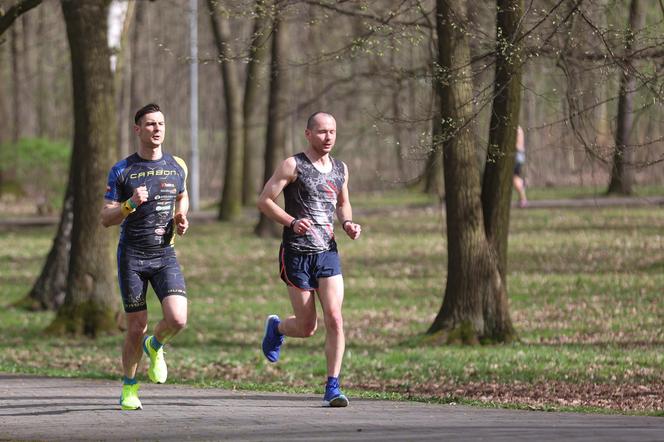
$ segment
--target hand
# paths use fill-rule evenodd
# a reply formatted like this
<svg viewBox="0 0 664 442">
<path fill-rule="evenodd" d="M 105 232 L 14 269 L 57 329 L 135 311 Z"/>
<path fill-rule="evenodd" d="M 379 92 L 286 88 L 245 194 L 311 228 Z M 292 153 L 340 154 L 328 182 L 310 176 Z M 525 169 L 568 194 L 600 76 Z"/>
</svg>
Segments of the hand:
<svg viewBox="0 0 664 442">
<path fill-rule="evenodd" d="M 176 225 L 177 233 L 181 236 L 185 234 L 188 228 L 188 221 L 187 216 L 183 213 L 179 212 L 178 214 L 177 212 L 174 218 L 174 221 Z"/>
<path fill-rule="evenodd" d="M 361 225 L 355 223 L 351 222 L 346 222 L 343 226 L 343 228 L 347 235 L 353 240 L 357 239 L 360 236 L 361 232 Z"/>
<path fill-rule="evenodd" d="M 297 219 L 293 226 L 293 231 L 298 235 L 304 235 L 311 228 L 313 224 L 311 220 L 304 218 L 300 219 Z"/>
<path fill-rule="evenodd" d="M 135 203 L 136 207 L 140 206 L 140 205 L 148 200 L 148 191 L 146 185 L 142 185 L 134 189 L 134 192 L 131 198 L 131 200 Z"/>
</svg>

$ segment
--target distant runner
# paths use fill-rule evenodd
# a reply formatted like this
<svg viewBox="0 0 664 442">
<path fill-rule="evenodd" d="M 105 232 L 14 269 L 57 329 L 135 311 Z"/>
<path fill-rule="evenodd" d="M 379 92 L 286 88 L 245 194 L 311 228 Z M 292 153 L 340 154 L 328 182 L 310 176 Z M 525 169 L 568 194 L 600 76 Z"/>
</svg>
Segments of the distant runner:
<svg viewBox="0 0 664 442">
<path fill-rule="evenodd" d="M 528 203 L 525 189 L 526 185 L 525 184 L 524 171 L 526 156 L 525 147 L 524 132 L 520 125 L 519 127 L 518 125 L 517 132 L 515 163 L 513 174 L 513 185 L 518 194 L 519 199 L 518 203 L 518 207 L 525 208 Z"/>
</svg>

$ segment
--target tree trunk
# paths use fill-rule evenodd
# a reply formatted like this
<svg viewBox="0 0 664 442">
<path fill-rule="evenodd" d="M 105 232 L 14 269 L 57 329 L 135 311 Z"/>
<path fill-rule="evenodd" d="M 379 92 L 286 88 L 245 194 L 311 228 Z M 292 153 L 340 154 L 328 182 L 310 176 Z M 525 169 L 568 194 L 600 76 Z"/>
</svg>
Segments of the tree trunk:
<svg viewBox="0 0 664 442">
<path fill-rule="evenodd" d="M 131 105 L 132 57 L 131 45 L 129 41 L 130 30 L 133 25 L 136 2 L 128 2 L 125 16 L 123 22 L 122 31 L 120 39 L 120 49 L 117 55 L 116 69 L 114 73 L 114 85 L 116 93 L 117 114 L 118 124 L 118 148 L 117 157 L 122 158 L 126 157 L 134 150 L 130 148 L 131 138 L 131 133 L 133 117 Z"/>
<path fill-rule="evenodd" d="M 21 133 L 20 129 L 22 110 L 20 92 L 22 85 L 21 76 L 19 71 L 18 40 L 18 33 L 15 26 L 12 26 L 10 33 L 10 38 L 11 44 L 10 48 L 11 54 L 12 99 L 12 113 L 13 117 L 12 132 L 12 142 L 15 143 L 19 140 Z"/>
<path fill-rule="evenodd" d="M 427 333 L 434 334 L 443 342 L 460 342 L 470 344 L 482 342 L 509 341 L 512 337 L 496 318 L 496 303 L 505 289 L 498 267 L 498 257 L 487 238 L 481 201 L 480 176 L 473 133 L 471 127 L 473 115 L 470 55 L 466 30 L 466 4 L 464 0 L 437 0 L 437 27 L 439 47 L 439 76 L 441 99 L 441 114 L 444 122 L 443 129 L 444 176 L 445 180 L 448 251 L 447 281 L 442 307 Z"/>
<path fill-rule="evenodd" d="M 40 44 L 38 48 L 38 53 L 36 59 L 36 96 L 33 101 L 34 105 L 34 113 L 36 116 L 36 133 L 38 137 L 45 137 L 49 132 L 47 129 L 47 123 L 49 114 L 49 100 L 45 97 L 47 89 L 45 78 L 45 60 L 47 56 L 47 50 L 46 45 Z M 38 42 L 44 42 L 46 39 L 46 25 L 47 21 L 45 7 L 39 8 L 39 13 L 36 40 Z"/>
<path fill-rule="evenodd" d="M 607 192 L 609 194 L 631 195 L 634 177 L 633 165 L 634 159 L 634 150 L 630 145 L 630 140 L 634 119 L 634 101 L 636 82 L 633 72 L 632 61 L 629 57 L 633 50 L 634 44 L 634 35 L 643 27 L 644 19 L 644 11 L 640 0 L 631 0 L 629 22 L 626 32 L 624 48 L 627 56 L 620 81 L 617 122 L 617 128 L 615 138 L 615 148 L 610 181 Z"/>
<path fill-rule="evenodd" d="M 264 160 L 264 183 L 268 181 L 277 166 L 277 154 L 283 148 L 286 138 L 286 85 L 284 74 L 286 43 L 286 24 L 276 9 L 273 25 L 271 54 L 268 115 L 268 119 Z M 260 218 L 255 230 L 256 235 L 263 237 L 278 237 L 280 233 L 279 226 L 261 212 Z"/>
<path fill-rule="evenodd" d="M 440 111 L 440 94 L 438 90 L 438 84 L 436 81 L 432 90 L 433 96 L 432 101 L 433 109 L 431 151 L 430 150 L 425 168 L 425 175 L 424 192 L 433 195 L 437 195 L 442 203 L 444 198 L 443 165 L 442 118 Z"/>
<path fill-rule="evenodd" d="M 269 39 L 270 29 L 270 15 L 266 9 L 268 2 L 264 0 L 257 0 L 255 8 L 256 16 L 254 20 L 254 26 L 249 54 L 245 87 L 243 108 L 244 124 L 244 152 L 242 196 L 242 202 L 246 207 L 254 204 L 258 191 L 258 183 L 256 179 L 256 160 L 260 152 L 259 145 L 261 141 L 259 128 L 263 126 L 261 119 L 259 90 L 261 79 L 264 73 L 264 66 L 269 54 L 267 43 Z"/>
<path fill-rule="evenodd" d="M 57 310 L 64 302 L 67 285 L 67 277 L 69 269 L 72 227 L 73 223 L 73 197 L 72 176 L 73 164 L 70 164 L 70 174 L 64 199 L 60 222 L 49 253 L 40 275 L 27 296 L 15 304 L 16 307 L 25 308 L 31 310 Z"/>
<path fill-rule="evenodd" d="M 219 55 L 218 59 L 223 79 L 224 95 L 226 107 L 226 123 L 227 143 L 224 182 L 218 219 L 224 221 L 231 221 L 240 217 L 242 208 L 243 160 L 244 156 L 243 105 L 241 93 L 241 83 L 229 48 L 231 39 L 231 35 L 227 18 L 217 19 L 215 0 L 208 0 L 208 5 L 215 43 Z"/>
<path fill-rule="evenodd" d="M 1 73 L 0 75 L 0 158 L 5 158 L 4 151 L 5 147 L 4 145 L 8 140 L 9 128 L 8 124 L 9 120 L 6 103 L 5 102 L 6 92 L 5 92 L 7 85 Z M 3 168 L 0 166 L 0 201 L 3 196 L 4 181 Z M 5 53 L 4 48 L 0 45 L 0 66 L 3 66 L 5 62 Z"/>
<path fill-rule="evenodd" d="M 116 135 L 113 85 L 107 36 L 107 20 L 110 0 L 98 0 L 82 2 L 71 0 L 61 0 L 71 55 L 74 110 L 74 126 L 73 169 L 73 218 L 71 252 L 65 300 L 47 331 L 53 333 L 83 334 L 94 337 L 103 332 L 117 330 L 115 318 L 118 305 L 118 298 L 114 283 L 110 236 L 98 220 L 102 202 L 99 193 L 105 187 L 107 174 L 112 164 L 111 153 L 116 145 Z"/>
<path fill-rule="evenodd" d="M 141 31 L 145 29 L 146 24 L 145 15 L 145 9 L 149 6 L 141 2 L 136 2 L 134 13 L 134 23 L 130 38 L 130 61 L 131 69 L 129 85 L 130 91 L 130 108 L 132 112 L 131 117 L 133 117 L 133 113 L 147 103 L 139 82 L 139 77 L 141 73 L 139 66 L 141 62 L 140 53 L 141 39 L 143 35 Z M 129 124 L 129 140 L 133 132 L 133 126 L 131 123 L 132 119 Z M 130 151 L 135 151 L 132 147 L 128 146 Z"/>
<path fill-rule="evenodd" d="M 494 81 L 494 93 L 489 132 L 489 139 L 482 191 L 482 200 L 485 228 L 489 240 L 493 248 L 498 252 L 499 266 L 504 284 L 506 283 L 507 253 L 512 182 L 515 159 L 516 136 L 519 119 L 521 96 L 521 76 L 522 64 L 519 28 L 522 18 L 522 0 L 497 0 L 496 65 Z"/>
</svg>

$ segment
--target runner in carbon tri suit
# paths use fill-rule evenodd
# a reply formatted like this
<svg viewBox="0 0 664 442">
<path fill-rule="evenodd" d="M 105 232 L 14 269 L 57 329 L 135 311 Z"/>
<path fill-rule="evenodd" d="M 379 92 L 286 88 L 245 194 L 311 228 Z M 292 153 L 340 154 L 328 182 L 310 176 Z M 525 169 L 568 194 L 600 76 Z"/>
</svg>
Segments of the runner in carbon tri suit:
<svg viewBox="0 0 664 442">
<path fill-rule="evenodd" d="M 287 286 L 294 314 L 282 320 L 276 315 L 271 315 L 266 319 L 262 348 L 267 359 L 272 363 L 279 359 L 281 346 L 285 336 L 308 338 L 313 335 L 317 327 L 315 296 L 317 292 L 323 312 L 326 334 L 327 381 L 323 404 L 332 407 L 345 407 L 350 403 L 339 387 L 339 377 L 345 344 L 341 309 L 344 295 L 344 288 L 339 257 L 333 231 L 333 220 L 335 211 L 345 233 L 352 239 L 357 239 L 361 232 L 361 226 L 353 222 L 348 189 L 348 169 L 344 163 L 329 156 L 336 140 L 336 122 L 332 115 L 318 111 L 308 119 L 305 135 L 309 143 L 308 150 L 287 159 L 279 166 L 265 186 L 259 198 L 258 208 L 269 217 L 284 226 L 279 262 L 281 277 Z M 285 201 L 285 210 L 278 206 L 275 200 L 283 190 Z"/>
<path fill-rule="evenodd" d="M 150 358 L 149 377 L 152 382 L 163 383 L 167 377 L 167 368 L 163 355 L 163 345 L 185 327 L 187 319 L 187 303 L 185 283 L 174 250 L 174 234 L 184 235 L 188 228 L 187 212 L 189 204 L 186 188 L 187 169 L 184 160 L 161 151 L 165 133 L 165 118 L 157 105 L 149 104 L 138 110 L 135 116 L 135 130 L 140 143 L 138 152 L 116 163 L 110 171 L 101 217 L 103 226 L 122 224 L 117 254 L 119 284 L 127 319 L 127 328 L 122 357 L 124 376 L 120 404 L 124 411 L 143 408 L 138 396 L 138 384 L 135 378 L 137 367 L 143 352 Z M 146 336 L 148 320 L 146 296 L 149 281 L 162 305 L 163 319 L 155 326 L 153 334 Z"/>
</svg>

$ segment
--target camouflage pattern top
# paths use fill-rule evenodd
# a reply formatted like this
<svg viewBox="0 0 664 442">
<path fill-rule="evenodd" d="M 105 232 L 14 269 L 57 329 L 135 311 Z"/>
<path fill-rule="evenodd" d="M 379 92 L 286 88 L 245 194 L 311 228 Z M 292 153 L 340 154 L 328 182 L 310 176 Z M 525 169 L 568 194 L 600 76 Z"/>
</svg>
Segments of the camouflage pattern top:
<svg viewBox="0 0 664 442">
<path fill-rule="evenodd" d="M 294 156 L 296 163 L 296 180 L 284 187 L 285 207 L 286 212 L 297 219 L 307 218 L 311 220 L 313 225 L 305 235 L 298 235 L 289 227 L 284 227 L 283 234 L 283 246 L 294 252 L 304 254 L 313 254 L 330 250 L 336 247 L 336 243 L 334 239 L 333 225 L 338 196 L 342 189 L 345 179 L 345 170 L 344 163 L 331 157 L 332 169 L 326 173 L 319 171 L 304 153 L 300 153 Z"/>
</svg>

